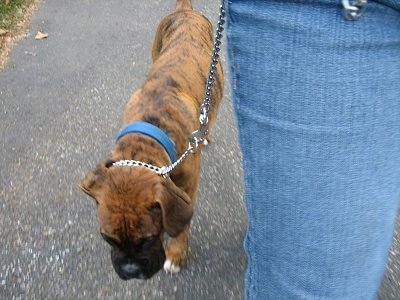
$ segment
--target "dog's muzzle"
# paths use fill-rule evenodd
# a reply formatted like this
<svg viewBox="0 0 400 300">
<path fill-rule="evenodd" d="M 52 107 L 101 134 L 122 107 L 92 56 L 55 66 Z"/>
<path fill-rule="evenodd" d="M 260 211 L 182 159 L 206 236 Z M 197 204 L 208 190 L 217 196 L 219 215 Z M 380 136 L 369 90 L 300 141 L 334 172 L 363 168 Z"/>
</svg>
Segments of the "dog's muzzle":
<svg viewBox="0 0 400 300">
<path fill-rule="evenodd" d="M 134 279 L 148 279 L 152 277 L 155 273 L 159 271 L 162 267 L 166 258 L 164 249 L 162 247 L 158 252 L 146 255 L 142 254 L 140 256 L 132 254 L 127 254 L 120 250 L 116 248 L 112 248 L 111 253 L 111 259 L 115 270 L 119 277 L 124 280 Z"/>
</svg>

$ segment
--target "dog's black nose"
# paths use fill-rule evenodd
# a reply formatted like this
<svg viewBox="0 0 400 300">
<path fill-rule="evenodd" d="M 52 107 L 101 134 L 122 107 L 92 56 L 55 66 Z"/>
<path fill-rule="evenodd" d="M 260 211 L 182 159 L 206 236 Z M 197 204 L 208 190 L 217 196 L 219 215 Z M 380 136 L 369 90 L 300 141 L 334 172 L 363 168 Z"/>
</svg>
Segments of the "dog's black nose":
<svg viewBox="0 0 400 300">
<path fill-rule="evenodd" d="M 133 263 L 128 263 L 120 265 L 122 273 L 131 278 L 135 278 L 139 276 L 140 276 L 141 271 L 139 266 L 137 264 Z"/>
<path fill-rule="evenodd" d="M 129 260 L 130 261 L 122 263 L 118 266 L 114 265 L 114 266 L 117 273 L 121 279 L 125 280 L 134 279 L 132 278 L 139 279 L 148 279 L 154 274 L 155 270 L 151 270 L 148 265 L 149 264 L 142 264 L 137 262 L 133 262 Z"/>
<path fill-rule="evenodd" d="M 112 263 L 116 272 L 120 278 L 124 280 L 134 279 L 148 279 L 152 277 L 155 273 L 161 269 L 165 260 L 165 253 L 163 247 L 156 253 L 150 256 L 133 257 L 128 255 L 117 248 L 113 248 L 111 252 L 111 257 Z"/>
<path fill-rule="evenodd" d="M 120 278 L 124 280 L 135 279 L 143 279 L 143 280 L 151 278 L 157 271 L 161 269 L 162 266 L 161 261 L 157 260 L 156 259 L 156 263 L 149 262 L 148 264 L 143 265 L 135 263 L 123 263 L 119 265 L 114 265 L 115 270 Z"/>
</svg>

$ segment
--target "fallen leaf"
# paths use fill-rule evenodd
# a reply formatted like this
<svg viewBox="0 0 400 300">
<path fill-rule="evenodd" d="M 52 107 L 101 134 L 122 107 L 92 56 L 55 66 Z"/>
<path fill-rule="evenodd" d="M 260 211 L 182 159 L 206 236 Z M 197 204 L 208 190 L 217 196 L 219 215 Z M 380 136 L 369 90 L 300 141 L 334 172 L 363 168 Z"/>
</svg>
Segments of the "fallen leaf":
<svg viewBox="0 0 400 300">
<path fill-rule="evenodd" d="M 44 39 L 48 37 L 48 34 L 46 33 L 44 33 L 40 31 L 39 30 L 35 37 L 36 40 L 40 40 Z"/>
</svg>

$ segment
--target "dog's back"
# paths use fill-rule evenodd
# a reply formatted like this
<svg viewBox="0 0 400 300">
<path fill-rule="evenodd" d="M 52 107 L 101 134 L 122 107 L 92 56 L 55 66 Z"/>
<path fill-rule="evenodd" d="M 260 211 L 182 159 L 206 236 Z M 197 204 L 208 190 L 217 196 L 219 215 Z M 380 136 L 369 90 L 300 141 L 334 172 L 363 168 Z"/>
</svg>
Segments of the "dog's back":
<svg viewBox="0 0 400 300">
<path fill-rule="evenodd" d="M 159 24 L 153 44 L 152 52 L 153 64 L 150 69 L 146 80 L 138 92 L 140 97 L 136 94 L 131 99 L 128 108 L 125 112 L 123 123 L 127 123 L 137 120 L 150 121 L 152 115 L 164 116 L 163 120 L 157 120 L 155 125 L 165 129 L 175 141 L 178 153 L 182 153 L 187 145 L 187 136 L 198 128 L 198 118 L 199 108 L 203 100 L 210 65 L 213 46 L 213 28 L 207 17 L 192 9 L 191 0 L 178 0 L 174 11 L 163 19 Z M 218 64 L 212 95 L 213 107 L 209 115 L 210 127 L 214 122 L 223 91 L 223 76 L 222 67 Z M 182 147 L 175 129 L 168 127 L 172 124 L 179 127 L 180 135 L 183 134 L 184 138 Z M 167 118 L 174 118 L 173 123 Z M 182 99 L 177 99 L 178 94 Z"/>
</svg>

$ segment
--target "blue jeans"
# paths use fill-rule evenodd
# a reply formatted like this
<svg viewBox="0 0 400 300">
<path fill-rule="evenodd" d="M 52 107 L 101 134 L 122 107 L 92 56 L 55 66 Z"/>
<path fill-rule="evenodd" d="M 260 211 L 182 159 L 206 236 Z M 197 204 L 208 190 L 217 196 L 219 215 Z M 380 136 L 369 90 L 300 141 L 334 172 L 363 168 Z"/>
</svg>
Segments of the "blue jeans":
<svg viewBox="0 0 400 300">
<path fill-rule="evenodd" d="M 245 247 L 248 257 L 245 294 L 247 299 L 373 299 L 379 287 L 391 243 L 400 195 L 400 1 L 369 1 L 364 16 L 355 22 L 343 18 L 341 1 L 325 0 L 280 1 L 230 0 L 226 2 L 227 13 L 227 32 L 230 79 L 243 157 L 246 205 L 248 216 L 248 226 Z"/>
</svg>

